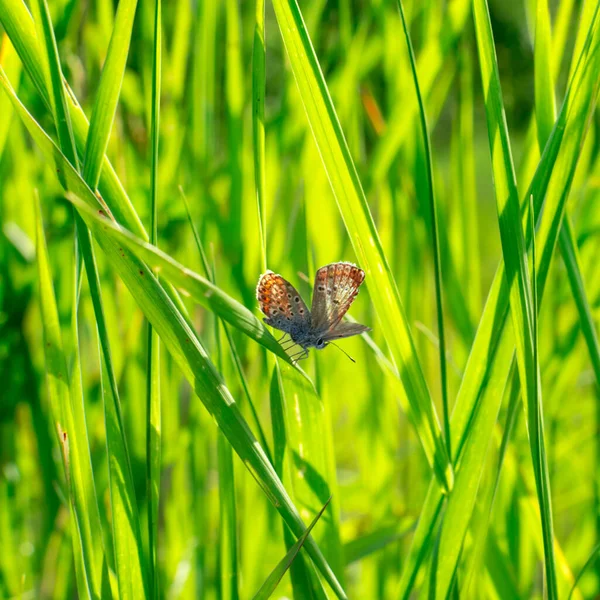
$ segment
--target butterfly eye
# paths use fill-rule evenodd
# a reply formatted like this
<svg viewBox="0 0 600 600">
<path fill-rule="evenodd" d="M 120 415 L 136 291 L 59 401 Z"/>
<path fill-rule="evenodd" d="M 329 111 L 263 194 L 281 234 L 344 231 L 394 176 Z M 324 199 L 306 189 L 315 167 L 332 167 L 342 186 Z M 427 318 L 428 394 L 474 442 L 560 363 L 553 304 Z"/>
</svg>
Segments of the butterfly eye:
<svg viewBox="0 0 600 600">
<path fill-rule="evenodd" d="M 323 338 L 319 338 L 317 341 L 316 345 L 319 349 L 320 348 L 324 346 L 324 343 Z"/>
</svg>

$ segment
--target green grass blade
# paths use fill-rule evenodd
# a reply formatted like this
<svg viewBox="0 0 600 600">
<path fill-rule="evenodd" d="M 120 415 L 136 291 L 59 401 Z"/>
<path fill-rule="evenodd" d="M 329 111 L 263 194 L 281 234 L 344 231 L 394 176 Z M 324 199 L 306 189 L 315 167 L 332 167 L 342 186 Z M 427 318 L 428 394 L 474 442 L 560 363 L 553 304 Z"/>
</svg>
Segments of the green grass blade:
<svg viewBox="0 0 600 600">
<path fill-rule="evenodd" d="M 332 434 L 327 396 L 319 396 L 312 383 L 302 376 L 298 370 L 284 364 L 280 364 L 283 393 L 287 459 L 287 465 L 283 471 L 289 474 L 289 485 L 292 490 L 295 503 L 302 508 L 304 517 L 306 512 L 316 512 L 330 496 L 337 497 L 337 478 L 332 446 Z M 344 567 L 343 549 L 341 543 L 339 505 L 335 500 L 329 504 L 317 541 L 329 563 L 339 579 L 343 582 Z"/>
<path fill-rule="evenodd" d="M 103 354 L 100 353 L 102 393 L 105 399 L 105 416 L 106 440 L 109 468 L 109 481 L 115 566 L 118 584 L 119 597 L 123 599 L 148 598 L 148 580 L 147 565 L 144 558 L 138 510 L 128 450 L 123 435 L 123 421 L 120 411 L 120 407 L 112 394 L 110 378 Z"/>
<path fill-rule="evenodd" d="M 122 597 L 139 597 L 146 585 L 143 561 L 140 550 L 142 546 L 132 473 L 120 412 L 117 387 L 108 340 L 106 324 L 103 310 L 100 284 L 89 231 L 77 216 L 79 241 L 88 274 L 103 356 L 102 364 L 106 393 L 105 404 L 107 427 L 107 444 L 109 459 L 111 490 L 111 503 L 113 515 L 113 534 L 120 593 Z M 44 59 L 48 65 L 49 75 L 48 95 L 50 96 L 61 149 L 74 168 L 79 169 L 76 152 L 56 44 L 45 0 L 38 0 L 39 5 L 38 16 L 41 22 L 47 51 Z M 64 171 L 58 167 L 59 179 L 63 179 Z"/>
<path fill-rule="evenodd" d="M 581 578 L 587 571 L 592 564 L 599 559 L 600 555 L 600 543 L 594 547 L 594 548 L 585 563 L 578 574 L 572 587 L 569 593 L 567 600 L 571 600 Z"/>
<path fill-rule="evenodd" d="M 3 34 L 0 39 L 0 63 L 5 70 L 9 78 L 13 81 L 19 81 L 19 76 L 22 69 L 21 63 L 13 46 L 8 37 Z M 6 96 L 0 97 L 0 114 L 5 115 L 0 123 L 0 158 L 2 158 L 10 126 L 12 122 L 13 110 L 10 101 Z"/>
<path fill-rule="evenodd" d="M 585 47 L 584 60 L 580 61 L 566 97 L 559 117 L 537 169 L 528 193 L 533 195 L 536 211 L 539 216 L 541 201 L 545 196 L 546 208 L 539 219 L 544 228 L 538 228 L 538 247 L 542 249 L 538 256 L 550 253 L 556 241 L 557 232 L 584 136 L 588 119 L 583 116 L 591 114 L 595 105 L 595 89 L 598 84 L 599 55 L 592 50 L 598 49 L 600 42 L 598 22 L 594 19 Z M 471 431 L 469 424 L 482 403 L 480 397 L 496 361 L 506 363 L 506 378 L 509 374 L 510 353 L 505 347 L 507 340 L 503 326 L 508 315 L 508 289 L 502 265 L 494 278 L 472 348 L 452 415 L 451 428 L 455 460 L 459 460 L 465 443 Z M 402 598 L 410 593 L 419 567 L 430 545 L 442 498 L 432 482 L 402 575 L 400 587 Z M 537 284 L 541 299 L 549 267 L 549 260 L 538 259 Z M 563 139 L 568 140 L 567 144 L 562 144 Z"/>
<path fill-rule="evenodd" d="M 85 263 L 94 310 L 98 334 L 106 429 L 106 443 L 109 466 L 109 477 L 111 508 L 114 516 L 112 521 L 113 541 L 116 558 L 116 569 L 120 595 L 124 597 L 132 597 L 145 592 L 146 578 L 145 565 L 137 550 L 142 547 L 142 541 L 130 457 L 121 415 L 120 400 L 109 342 L 107 325 L 105 317 L 99 275 L 93 248 L 91 232 L 78 213 L 75 218 L 78 225 L 78 240 Z"/>
<path fill-rule="evenodd" d="M 550 47 L 550 22 L 549 11 L 545 0 L 538 0 L 536 27 L 535 66 L 536 100 L 536 118 L 538 133 L 538 141 L 540 148 L 544 147 L 550 134 L 555 118 L 554 86 L 552 81 Z M 559 244 L 569 280 L 579 315 L 582 329 L 598 384 L 600 385 L 600 349 L 593 319 L 590 310 L 576 245 L 568 215 L 564 221 L 559 234 Z"/>
<path fill-rule="evenodd" d="M 539 145 L 542 150 L 551 132 L 555 119 L 555 107 L 552 54 L 551 42 L 550 15 L 547 0 L 536 0 L 536 14 L 534 58 L 535 66 L 535 112 Z"/>
<path fill-rule="evenodd" d="M 86 416 L 83 387 L 79 341 L 79 326 L 78 321 L 80 314 L 81 265 L 80 260 L 82 253 L 76 247 L 73 283 L 71 329 L 73 338 L 71 363 L 70 384 L 74 423 L 77 433 L 73 441 L 79 445 L 78 454 L 83 460 L 81 471 L 83 479 L 83 487 L 87 492 L 87 512 L 90 529 L 89 533 L 82 529 L 82 536 L 85 542 L 87 534 L 95 556 L 95 571 L 101 573 L 100 596 L 105 595 L 108 585 L 108 565 L 105 553 L 105 545 L 93 472 L 93 467 Z M 87 236 L 81 236 L 78 231 L 74 242 L 79 245 L 78 238 L 89 239 L 89 231 L 79 218 L 76 226 L 84 227 Z"/>
<path fill-rule="evenodd" d="M 469 344 L 474 334 L 474 327 L 471 323 L 476 323 L 481 313 L 482 308 L 481 285 L 481 254 L 478 215 L 480 208 L 478 207 L 474 126 L 474 69 L 470 46 L 465 42 L 461 44 L 459 60 L 460 81 L 459 96 L 460 101 L 457 110 L 457 120 L 454 131 L 455 140 L 451 150 L 456 176 L 456 192 L 460 217 L 453 227 L 456 231 L 455 237 L 450 235 L 451 243 L 459 246 L 462 250 L 461 257 L 453 259 L 458 262 L 459 288 L 461 283 L 466 297 L 464 303 L 458 293 L 448 293 L 448 303 L 453 300 L 459 304 L 457 312 L 466 304 L 468 318 L 467 325 L 461 326 L 461 331 L 469 334 Z"/>
<path fill-rule="evenodd" d="M 148 535 L 150 551 L 150 597 L 158 599 L 160 595 L 158 557 L 159 507 L 159 500 L 161 469 L 161 380 L 160 339 L 152 324 L 148 324 L 146 430 L 146 462 L 148 505 Z M 162 9 L 161 0 L 155 0 L 152 78 L 151 123 L 151 213 L 150 242 L 156 246 L 158 241 L 158 163 L 160 120 L 160 104 L 162 61 Z M 105 147 L 100 155 L 93 163 L 100 168 Z M 129 40 L 133 23 L 132 15 L 127 38 Z M 119 12 L 117 12 L 115 31 L 119 24 Z M 126 50 L 118 50 L 126 55 Z M 119 67 L 124 68 L 124 62 Z"/>
<path fill-rule="evenodd" d="M 456 572 L 464 538 L 477 497 L 473 491 L 477 490 L 493 434 L 504 393 L 504 386 L 506 382 L 506 361 L 500 359 L 505 357 L 509 360 L 512 353 L 511 343 L 504 343 L 503 356 L 496 360 L 484 391 L 482 400 L 470 426 L 471 432 L 462 448 L 460 467 L 457 471 L 455 487 L 448 499 L 439 540 L 439 558 L 437 566 L 435 593 L 435 598 L 447 598 Z"/>
<path fill-rule="evenodd" d="M 377 314 L 379 323 L 398 368 L 411 408 L 411 417 L 428 460 L 442 486 L 447 490 L 451 489 L 453 476 L 434 406 L 427 387 L 394 278 L 385 255 L 352 159 L 298 5 L 295 0 L 274 0 L 273 4 L 281 33 L 311 129 L 340 211 L 360 265 L 365 269 L 367 286 Z"/>
<path fill-rule="evenodd" d="M 220 577 L 220 599 L 225 600 L 239 600 L 239 585 L 240 569 L 238 559 L 238 523 L 236 502 L 235 479 L 232 448 L 220 430 L 217 436 L 217 445 L 219 476 L 219 556 L 218 565 Z M 217 364 L 219 371 L 223 374 L 223 357 L 221 339 L 221 322 L 215 318 L 214 323 Z M 216 267 L 213 253 L 212 260 L 212 265 L 205 264 L 205 268 L 212 283 L 216 283 L 215 277 Z M 205 256 L 202 250 L 201 257 Z"/>
<path fill-rule="evenodd" d="M 267 270 L 266 222 L 266 185 L 265 162 L 265 94 L 266 77 L 265 68 L 266 59 L 265 38 L 265 0 L 256 0 L 256 12 L 253 46 L 252 71 L 252 121 L 253 143 L 254 172 L 261 250 L 261 263 L 263 272 Z"/>
<path fill-rule="evenodd" d="M 474 0 L 475 28 L 477 37 L 488 126 L 488 133 L 491 153 L 503 255 L 510 292 L 511 312 L 516 343 L 520 377 L 527 406 L 533 406 L 533 396 L 534 376 L 531 369 L 533 347 L 531 330 L 533 317 L 530 302 L 531 294 L 527 264 L 527 255 L 521 221 L 520 210 L 511 152 L 504 110 L 488 8 L 485 0 Z"/>
<path fill-rule="evenodd" d="M 511 373 L 506 392 L 508 397 L 504 429 L 502 435 L 502 439 L 498 453 L 497 467 L 488 486 L 481 493 L 482 499 L 479 505 L 479 515 L 476 510 L 471 527 L 473 544 L 467 556 L 463 561 L 463 584 L 462 589 L 467 592 L 477 589 L 476 582 L 481 580 L 480 576 L 484 562 L 486 546 L 490 529 L 490 522 L 508 445 L 512 438 L 521 405 L 518 375 L 516 368 L 516 363 L 513 358 L 511 369 Z"/>
<path fill-rule="evenodd" d="M 412 517 L 406 517 L 400 519 L 392 525 L 378 529 L 370 533 L 363 535 L 344 544 L 344 555 L 347 565 L 357 562 L 394 543 L 404 538 L 415 530 L 416 523 Z"/>
<path fill-rule="evenodd" d="M 29 75 L 47 107 L 52 112 L 50 99 L 46 86 L 44 74 L 41 66 L 44 60 L 37 43 L 34 22 L 23 0 L 0 0 L 0 23 L 5 29 L 21 60 L 26 71 Z M 112 166 L 105 156 L 101 176 L 99 189 L 110 201 L 112 210 L 116 218 L 140 237 L 147 239 L 147 235 Z M 88 132 L 88 122 L 72 91 L 66 86 L 66 97 L 76 143 L 80 155 L 84 153 Z"/>
<path fill-rule="evenodd" d="M 598 386 L 600 386 L 600 346 L 589 299 L 583 275 L 579 253 L 569 217 L 565 216 L 559 238 L 561 253 L 565 265 L 571 288 L 578 312 L 583 335 L 585 339 Z"/>
<path fill-rule="evenodd" d="M 299 514 L 260 446 L 252 434 L 230 393 L 224 385 L 202 346 L 184 319 L 146 265 L 106 236 L 102 226 L 98 226 L 93 219 L 87 221 L 107 257 L 122 278 L 141 309 L 157 330 L 162 340 L 199 397 L 216 420 L 233 447 L 288 525 L 293 533 L 299 536 L 305 529 Z M 49 160 L 56 160 L 62 165 L 68 186 L 91 207 L 104 213 L 106 207 L 99 209 L 98 199 L 77 173 L 72 168 L 58 149 L 20 102 L 0 68 L 0 84 L 13 101 L 13 105 L 37 143 Z M 344 592 L 316 543 L 309 537 L 305 544 L 313 561 L 339 598 L 346 598 Z"/>
<path fill-rule="evenodd" d="M 439 243 L 438 221 L 434 187 L 431 147 L 425 110 L 419 84 L 414 53 L 405 17 L 402 1 L 398 0 L 398 5 L 409 55 L 412 73 L 417 97 L 427 170 L 429 198 L 428 196 L 431 225 L 432 251 L 434 262 L 437 319 L 439 344 L 440 381 L 442 401 L 444 430 L 448 456 L 452 455 L 450 443 L 450 425 L 449 418 L 445 331 L 444 323 L 443 304 L 442 278 Z"/>
<path fill-rule="evenodd" d="M 394 596 L 403 599 L 408 599 L 412 592 L 419 569 L 435 545 L 436 523 L 442 509 L 444 498 L 434 477 L 430 484 L 420 512 L 419 519 L 402 572 L 398 588 Z"/>
<path fill-rule="evenodd" d="M 137 0 L 121 0 L 118 5 L 114 26 L 93 107 L 87 137 L 83 162 L 83 176 L 94 191 L 98 186 L 99 180 L 120 94 L 130 44 L 137 4 Z"/>
<path fill-rule="evenodd" d="M 284 557 L 270 574 L 256 594 L 253 596 L 254 600 L 267 600 L 275 591 L 280 581 L 295 559 L 307 538 L 327 507 L 332 497 L 330 497 L 310 524 L 304 533 L 288 551 Z"/>
<path fill-rule="evenodd" d="M 219 514 L 220 518 L 219 529 L 219 560 L 221 585 L 220 590 L 220 599 L 225 600 L 235 600 L 239 599 L 238 584 L 239 572 L 237 552 L 237 529 L 238 525 L 235 496 L 235 486 L 232 449 L 222 432 L 219 432 L 217 440 L 219 475 L 219 494 L 220 506 Z"/>
<path fill-rule="evenodd" d="M 47 72 L 47 88 L 53 111 L 54 121 L 57 129 L 59 144 L 65 155 L 72 165 L 78 170 L 77 153 L 63 83 L 63 77 L 58 54 L 57 46 L 46 0 L 39 0 L 33 5 L 38 27 L 38 38 L 44 40 L 45 53 L 41 52 Z M 99 595 L 101 585 L 97 577 L 103 566 L 103 550 L 96 502 L 89 497 L 90 492 L 79 491 L 80 498 L 87 496 L 84 500 L 90 508 L 91 516 L 81 517 L 76 515 L 75 522 L 81 531 L 83 545 L 90 560 L 94 560 L 94 569 L 91 573 L 94 577 L 91 583 L 94 595 Z M 78 435 L 69 434 L 72 442 L 68 447 L 77 446 L 77 451 L 74 455 L 75 474 L 77 478 L 79 490 L 94 490 L 83 410 L 83 404 L 75 403 L 74 408 L 74 416 L 77 420 Z M 88 230 L 80 219 L 76 217 L 76 229 L 80 242 L 76 251 L 81 250 L 91 282 L 90 287 L 99 294 L 99 289 L 95 290 L 93 284 L 99 281 Z M 101 310 L 98 316 L 100 323 L 104 322 L 101 306 L 101 299 L 93 294 L 95 311 Z M 108 341 L 106 335 L 103 339 L 103 345 L 109 358 Z M 87 454 L 86 468 L 79 465 Z M 62 178 L 62 171 L 58 168 L 59 178 Z M 105 327 L 99 326 L 99 331 L 105 331 Z"/>
<path fill-rule="evenodd" d="M 241 360 L 233 338 L 224 322 L 223 326 L 230 349 L 231 355 L 249 406 L 259 439 L 271 463 L 274 465 L 268 443 L 258 416 L 243 369 Z M 192 217 L 187 199 L 181 188 L 180 189 L 181 195 L 184 203 L 188 219 L 204 270 L 205 277 L 214 285 L 214 282 L 203 245 Z"/>
<path fill-rule="evenodd" d="M 58 311 L 53 286 L 48 253 L 44 234 L 39 201 L 36 200 L 37 225 L 36 230 L 37 264 L 40 289 L 46 370 L 46 379 L 49 395 L 53 429 L 57 435 L 57 443 L 61 450 L 67 483 L 71 515 L 73 527 L 71 531 L 77 576 L 79 595 L 90 598 L 100 598 L 100 571 L 98 567 L 102 560 L 101 551 L 92 535 L 98 535 L 98 530 L 92 530 L 89 513 L 93 500 L 89 497 L 90 489 L 85 486 L 91 479 L 91 461 L 80 454 L 81 446 L 79 439 L 81 432 L 76 428 L 69 386 L 69 375 L 60 328 Z"/>
<path fill-rule="evenodd" d="M 67 194 L 67 198 L 91 219 L 104 229 L 107 234 L 126 247 L 156 270 L 168 281 L 191 296 L 194 300 L 212 311 L 228 323 L 291 364 L 288 356 L 267 329 L 265 325 L 244 306 L 200 275 L 181 265 L 159 249 L 136 237 L 113 222 L 104 218 L 75 196 Z"/>
<path fill-rule="evenodd" d="M 289 392 L 298 407 L 300 403 L 305 410 L 306 404 L 300 401 L 300 397 L 295 397 L 294 380 L 288 373 L 285 379 L 281 365 L 276 360 L 272 373 L 270 385 L 270 400 L 272 429 L 274 442 L 274 466 L 283 481 L 289 481 L 292 486 L 302 472 L 302 479 L 307 470 L 302 471 L 302 466 L 295 463 L 290 455 L 292 451 L 291 441 L 288 436 L 288 428 L 290 420 Z M 290 576 L 294 596 L 325 600 L 327 595 L 311 562 L 300 555 L 290 564 Z M 296 486 L 292 487 L 293 499 L 296 504 L 300 505 L 301 499 L 310 502 L 311 509 L 315 500 L 319 502 L 319 492 L 326 494 L 332 492 L 328 489 L 315 489 L 314 484 L 300 489 L 300 499 L 295 498 L 297 490 Z M 297 541 L 289 530 L 284 530 L 284 541 L 289 551 Z M 299 425 L 306 421 L 298 419 L 299 423 L 294 429 L 296 436 L 295 445 L 297 455 Z M 318 455 L 318 451 L 310 454 L 312 458 Z M 322 473 L 311 468 L 310 473 Z M 321 488 L 327 482 L 320 480 Z M 331 526 L 323 537 L 327 538 Z M 303 400 L 307 394 L 301 393 Z M 313 450 L 314 446 L 308 446 Z M 301 436 L 300 440 L 305 441 Z"/>
<path fill-rule="evenodd" d="M 431 40 L 427 39 L 418 59 L 418 71 L 422 73 L 421 90 L 426 103 L 435 95 L 434 84 L 443 74 L 447 66 L 447 49 L 454 47 L 468 20 L 470 12 L 470 2 L 466 0 L 455 0 L 444 15 L 444 24 L 440 37 L 432 36 Z M 375 149 L 369 175 L 371 187 L 379 184 L 386 176 L 401 146 L 409 140 L 413 130 L 410 125 L 417 107 L 413 102 L 407 107 L 405 103 L 397 103 L 389 119 L 389 126 Z M 394 36 L 399 35 L 394 32 Z"/>
<path fill-rule="evenodd" d="M 475 27 L 480 60 L 495 188 L 503 254 L 510 293 L 510 304 L 523 399 L 527 412 L 530 447 L 542 520 L 542 528 L 544 535 L 546 585 L 549 598 L 557 598 L 556 566 L 554 552 L 554 539 L 550 490 L 545 449 L 542 402 L 538 387 L 539 372 L 535 364 L 536 344 L 533 328 L 536 318 L 532 304 L 532 297 L 527 261 L 527 252 L 521 222 L 520 208 L 504 109 L 487 2 L 483 0 L 474 0 Z"/>
<path fill-rule="evenodd" d="M 62 72 L 48 6 L 46 0 L 36 0 L 32 5 L 38 27 L 38 38 L 44 42 L 45 53 L 42 53 L 45 65 L 48 70 L 48 82 L 47 87 L 51 101 L 59 144 L 66 158 L 78 170 L 79 166 L 75 142 L 70 117 L 64 92 Z"/>
</svg>

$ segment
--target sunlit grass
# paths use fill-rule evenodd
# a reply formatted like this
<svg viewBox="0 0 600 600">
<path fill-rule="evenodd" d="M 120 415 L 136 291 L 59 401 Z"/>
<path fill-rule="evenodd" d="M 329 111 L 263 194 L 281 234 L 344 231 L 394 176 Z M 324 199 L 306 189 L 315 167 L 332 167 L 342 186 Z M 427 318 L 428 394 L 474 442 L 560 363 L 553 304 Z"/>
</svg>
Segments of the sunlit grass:
<svg viewBox="0 0 600 600">
<path fill-rule="evenodd" d="M 599 248 L 597 98 L 600 81 L 600 16 L 596 3 L 522 2 L 509 9 L 497 0 L 361 3 L 198 1 L 93 2 L 0 0 L 0 598 L 408 598 L 589 598 L 600 594 L 600 440 Z M 366 271 L 366 281 L 348 316 L 373 328 L 371 333 L 339 342 L 356 363 L 331 346 L 294 365 L 262 320 L 255 299 L 256 280 L 266 267 L 284 275 L 308 298 L 316 268 L 338 260 L 353 261 Z"/>
</svg>

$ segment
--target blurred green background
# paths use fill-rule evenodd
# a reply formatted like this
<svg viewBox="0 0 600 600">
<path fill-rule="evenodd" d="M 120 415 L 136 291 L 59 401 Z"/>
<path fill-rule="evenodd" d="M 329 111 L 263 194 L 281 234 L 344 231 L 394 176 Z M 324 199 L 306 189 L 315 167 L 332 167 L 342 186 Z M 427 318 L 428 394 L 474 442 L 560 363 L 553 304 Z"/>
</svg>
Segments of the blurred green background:
<svg viewBox="0 0 600 600">
<path fill-rule="evenodd" d="M 139 238 L 152 231 L 153 198 L 156 198 L 156 245 L 167 255 L 212 282 L 235 302 L 219 309 L 210 304 L 212 291 L 197 293 L 162 268 L 158 287 L 180 290 L 179 315 L 186 312 L 216 378 L 204 378 L 187 354 L 175 357 L 168 340 L 152 356 L 144 301 L 100 243 L 89 212 L 118 401 L 110 410 L 112 393 L 105 358 L 100 362 L 96 292 L 89 285 L 79 243 L 75 243 L 75 208 L 65 196 L 62 166 L 42 151 L 5 85 L 0 93 L 0 598 L 72 598 L 72 597 L 252 598 L 293 544 L 299 533 L 289 531 L 270 502 L 275 478 L 257 486 L 251 438 L 238 438 L 219 419 L 238 421 L 222 407 L 232 397 L 306 525 L 334 495 L 312 534 L 349 598 L 540 598 L 554 596 L 547 572 L 555 570 L 560 598 L 566 598 L 585 565 L 573 598 L 595 598 L 600 593 L 600 358 L 596 337 L 599 315 L 600 155 L 596 103 L 599 50 L 595 0 L 403 2 L 431 139 L 431 153 L 425 147 L 410 60 L 396 1 L 266 2 L 264 47 L 256 40 L 261 2 L 171 0 L 162 4 L 162 43 L 156 40 L 155 1 L 48 0 L 62 74 L 88 118 L 113 117 L 107 102 L 95 106 L 120 5 L 136 11 L 130 29 L 113 38 L 115 56 L 127 57 L 119 96 L 119 70 L 109 90 L 118 101 L 106 152 L 122 187 L 101 178 L 98 193 L 120 223 Z M 571 224 L 577 265 L 567 265 L 562 244 L 552 257 L 537 249 L 540 269 L 549 269 L 543 297 L 540 289 L 537 354 L 556 552 L 550 569 L 545 554 L 526 415 L 516 367 L 507 377 L 496 374 L 493 354 L 472 345 L 498 264 L 503 258 L 495 191 L 500 173 L 491 165 L 481 59 L 481 22 L 471 12 L 488 7 L 519 198 L 526 214 L 527 193 L 545 144 L 541 133 L 544 73 L 555 96 L 556 113 L 562 106 L 587 34 L 591 42 L 580 64 L 589 87 L 588 117 L 570 112 L 568 117 L 586 126 L 573 165 L 572 184 L 557 158 L 556 177 L 564 182 L 565 218 Z M 289 280 L 309 303 L 315 269 L 330 262 L 353 261 L 367 271 L 366 284 L 349 312 L 374 331 L 339 343 L 356 360 L 356 365 L 335 348 L 312 352 L 300 365 L 308 377 L 276 356 L 270 341 L 258 343 L 241 304 L 260 319 L 254 286 L 266 266 Z M 453 490 L 438 507 L 421 556 L 411 543 L 431 485 L 432 457 L 426 452 L 443 444 L 444 418 L 427 160 L 431 159 L 440 248 L 449 411 L 462 387 L 473 399 L 497 397 L 496 416 L 491 417 L 489 433 L 472 447 L 471 485 L 458 475 L 468 459 L 451 452 L 466 523 L 454 526 L 448 518 Z M 32 63 L 46 69 L 52 58 L 42 38 L 45 1 L 0 0 L 0 64 L 21 102 L 38 124 L 69 157 L 55 126 L 57 109 L 49 100 L 52 76 L 46 71 L 46 99 L 32 74 Z M 288 55 L 294 35 L 313 47 L 351 156 L 337 185 L 325 149 L 344 142 L 325 133 L 320 142 L 316 115 L 335 131 L 336 115 L 317 106 L 324 88 L 304 88 L 297 64 L 313 74 L 310 61 L 296 46 L 297 63 Z M 320 598 L 336 594 L 303 549 L 272 597 Z M 57 398 L 66 393 L 74 410 L 86 499 L 80 504 L 57 433 Z M 362 205 L 340 199 L 352 178 L 352 159 L 390 271 L 378 273 L 363 248 L 379 249 L 358 217 Z M 162 450 L 148 454 L 147 430 L 158 422 L 149 418 L 149 373 L 154 379 L 154 407 L 163 416 L 154 439 Z M 467 360 L 477 361 L 483 373 L 477 393 L 466 386 Z M 177 320 L 156 300 L 159 338 Z M 153 76 L 157 54 L 161 60 L 160 121 L 152 95 L 159 89 Z M 512 344 L 514 321 L 489 321 Z M 480 430 L 475 411 L 463 427 L 472 440 Z M 385 316 L 405 315 L 411 342 L 401 324 L 386 326 Z M 62 392 L 53 365 L 58 360 L 70 379 Z M 159 124 L 156 172 L 152 166 L 152 129 Z M 63 340 L 57 355 L 46 348 L 53 331 Z M 149 524 L 151 498 L 159 503 L 155 529 Z M 282 18 L 301 11 L 307 29 Z M 45 268 L 40 257 L 41 230 L 50 260 Z M 87 138 L 77 139 L 81 174 Z M 427 386 L 424 391 L 409 387 L 419 372 Z M 114 198 L 129 198 L 130 221 Z M 49 319 L 53 288 L 59 325 Z M 500 356 L 507 374 L 513 346 Z M 264 149 L 253 135 L 264 124 Z M 123 505 L 115 505 L 120 476 Z M 432 431 L 423 422 L 437 413 Z M 428 441 L 431 431 L 440 433 L 437 442 Z M 191 385 L 189 372 L 203 380 Z"/>
</svg>

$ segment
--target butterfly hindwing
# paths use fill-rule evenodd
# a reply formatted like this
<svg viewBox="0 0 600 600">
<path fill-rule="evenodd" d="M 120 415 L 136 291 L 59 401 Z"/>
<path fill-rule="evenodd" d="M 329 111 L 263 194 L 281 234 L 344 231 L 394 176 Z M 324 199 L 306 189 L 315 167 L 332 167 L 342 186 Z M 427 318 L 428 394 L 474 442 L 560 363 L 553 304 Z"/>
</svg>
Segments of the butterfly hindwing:
<svg viewBox="0 0 600 600">
<path fill-rule="evenodd" d="M 358 335 L 371 330 L 371 328 L 361 324 L 344 321 L 339 323 L 332 329 L 323 335 L 323 341 L 328 342 L 334 340 Z"/>
<path fill-rule="evenodd" d="M 267 271 L 259 279 L 256 291 L 256 296 L 261 310 L 266 316 L 265 323 L 282 331 L 289 333 L 309 318 L 310 312 L 296 289 L 280 275 Z"/>
<path fill-rule="evenodd" d="M 340 262 L 327 265 L 319 269 L 316 274 L 312 302 L 312 327 L 318 331 L 332 331 L 341 320 L 354 300 L 365 277 L 364 271 L 351 263 Z"/>
</svg>

